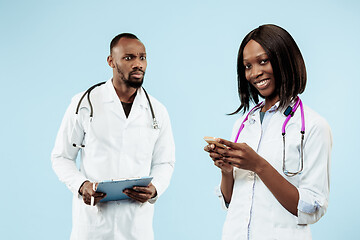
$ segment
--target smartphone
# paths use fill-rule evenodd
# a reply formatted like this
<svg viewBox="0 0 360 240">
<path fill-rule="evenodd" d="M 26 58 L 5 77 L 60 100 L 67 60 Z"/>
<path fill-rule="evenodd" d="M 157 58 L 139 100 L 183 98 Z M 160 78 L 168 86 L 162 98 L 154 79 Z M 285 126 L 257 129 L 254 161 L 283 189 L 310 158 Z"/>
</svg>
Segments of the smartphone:
<svg viewBox="0 0 360 240">
<path fill-rule="evenodd" d="M 226 148 L 226 146 L 218 142 L 217 142 L 215 137 L 211 137 L 205 136 L 204 139 L 208 144 L 213 144 L 218 147 L 222 148 Z"/>
</svg>

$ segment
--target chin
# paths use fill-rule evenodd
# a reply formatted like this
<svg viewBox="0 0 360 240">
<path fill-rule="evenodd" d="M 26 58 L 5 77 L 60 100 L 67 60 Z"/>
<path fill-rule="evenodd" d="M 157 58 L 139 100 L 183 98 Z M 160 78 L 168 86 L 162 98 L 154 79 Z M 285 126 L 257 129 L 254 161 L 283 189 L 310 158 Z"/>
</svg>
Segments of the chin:
<svg viewBox="0 0 360 240">
<path fill-rule="evenodd" d="M 143 79 L 139 79 L 138 81 L 133 81 L 131 80 L 126 82 L 126 84 L 130 87 L 136 88 L 140 88 L 141 87 L 143 83 Z"/>
</svg>

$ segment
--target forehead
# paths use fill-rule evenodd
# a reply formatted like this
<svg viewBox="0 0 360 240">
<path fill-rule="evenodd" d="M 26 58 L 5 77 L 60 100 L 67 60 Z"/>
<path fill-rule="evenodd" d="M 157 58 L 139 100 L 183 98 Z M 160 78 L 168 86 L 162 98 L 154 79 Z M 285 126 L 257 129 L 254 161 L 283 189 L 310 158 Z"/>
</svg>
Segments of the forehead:
<svg viewBox="0 0 360 240">
<path fill-rule="evenodd" d="M 114 45 L 113 51 L 118 53 L 121 54 L 134 54 L 139 55 L 137 54 L 142 54 L 146 53 L 145 46 L 138 40 L 137 39 L 121 38 L 115 46 Z"/>
<path fill-rule="evenodd" d="M 257 42 L 253 40 L 250 40 L 246 45 L 243 51 L 243 56 L 244 60 L 258 57 L 261 55 L 266 54 L 266 53 L 262 46 Z"/>
</svg>

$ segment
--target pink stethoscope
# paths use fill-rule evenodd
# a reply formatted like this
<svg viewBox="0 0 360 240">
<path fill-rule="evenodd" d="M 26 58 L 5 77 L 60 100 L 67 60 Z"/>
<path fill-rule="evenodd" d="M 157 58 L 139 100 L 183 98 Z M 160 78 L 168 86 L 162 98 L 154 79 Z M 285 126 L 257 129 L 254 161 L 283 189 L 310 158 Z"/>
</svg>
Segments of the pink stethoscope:
<svg viewBox="0 0 360 240">
<path fill-rule="evenodd" d="M 296 175 L 302 172 L 303 168 L 303 145 L 305 130 L 305 126 L 304 111 L 301 99 L 298 97 L 296 97 L 296 101 L 294 107 L 292 107 L 288 106 L 286 110 L 284 111 L 284 115 L 288 117 L 284 121 L 282 128 L 283 144 L 283 171 L 286 176 L 291 177 Z M 301 116 L 301 120 L 302 124 L 300 134 L 301 132 L 301 143 L 300 158 L 301 158 L 299 171 L 295 172 L 291 172 L 286 170 L 285 161 L 285 137 L 286 133 L 285 130 L 286 126 L 290 119 L 294 114 L 299 106 L 300 106 Z M 258 109 L 262 107 L 263 102 L 262 102 L 258 104 L 253 108 L 251 110 L 247 115 L 243 121 L 241 125 L 237 134 L 234 142 L 236 143 L 240 134 L 244 127 L 244 123 L 248 120 L 248 116 L 252 113 Z"/>
</svg>

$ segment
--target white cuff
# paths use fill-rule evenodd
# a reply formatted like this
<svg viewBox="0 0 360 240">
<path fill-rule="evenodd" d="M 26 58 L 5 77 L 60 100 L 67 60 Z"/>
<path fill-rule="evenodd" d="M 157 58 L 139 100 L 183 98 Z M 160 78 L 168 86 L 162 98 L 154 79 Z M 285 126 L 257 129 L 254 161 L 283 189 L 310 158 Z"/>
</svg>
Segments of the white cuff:
<svg viewBox="0 0 360 240">
<path fill-rule="evenodd" d="M 148 201 L 150 204 L 154 204 L 157 200 L 159 196 L 158 193 L 156 196 L 148 200 Z"/>
<path fill-rule="evenodd" d="M 325 213 L 328 205 L 327 201 L 322 201 L 312 194 L 308 190 L 302 189 L 298 189 L 299 193 L 299 200 L 297 208 L 298 210 L 298 224 L 312 224 L 318 221 Z"/>
<path fill-rule="evenodd" d="M 226 203 L 224 199 L 223 195 L 221 191 L 220 185 L 219 185 L 215 187 L 215 195 L 219 198 L 221 205 L 224 210 L 227 210 L 229 206 L 230 203 Z"/>
</svg>

